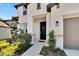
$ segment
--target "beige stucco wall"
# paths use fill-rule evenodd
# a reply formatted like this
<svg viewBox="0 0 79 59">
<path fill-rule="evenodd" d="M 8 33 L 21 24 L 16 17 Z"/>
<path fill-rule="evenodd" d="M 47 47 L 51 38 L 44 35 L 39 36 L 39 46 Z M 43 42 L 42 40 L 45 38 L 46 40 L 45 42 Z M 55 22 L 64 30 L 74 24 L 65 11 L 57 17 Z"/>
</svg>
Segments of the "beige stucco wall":
<svg viewBox="0 0 79 59">
<path fill-rule="evenodd" d="M 17 15 L 19 18 L 19 20 L 18 29 L 22 29 L 23 30 L 24 28 L 24 32 L 26 32 L 27 24 L 27 15 L 23 15 L 23 11 L 26 10 L 27 12 L 27 9 L 25 7 L 21 6 L 17 8 Z M 17 32 L 20 33 L 20 32 L 21 31 Z"/>
<path fill-rule="evenodd" d="M 64 29 L 63 24 L 64 26 L 63 20 L 64 18 L 68 18 L 79 17 L 79 4 L 75 3 L 76 4 L 72 3 L 74 4 L 70 3 L 66 4 L 63 3 L 62 5 L 61 3 L 59 8 L 56 8 L 56 6 L 51 8 L 51 30 L 54 29 L 57 40 L 56 38 L 57 42 L 56 43 L 56 47 L 58 47 L 62 49 L 63 49 L 64 41 L 63 43 L 64 39 L 64 32 L 63 27 Z M 55 25 L 57 20 L 58 22 L 59 20 L 59 26 L 57 26 Z"/>
<path fill-rule="evenodd" d="M 33 30 L 34 34 L 34 42 L 38 42 L 40 39 L 40 22 L 42 22 L 46 21 L 46 17 L 42 18 L 40 18 L 34 19 L 34 26 Z"/>
<path fill-rule="evenodd" d="M 20 18 L 20 23 L 25 23 L 23 22 L 27 23 L 27 27 L 28 33 L 31 33 L 33 37 L 32 37 L 34 40 L 34 31 L 39 32 L 37 31 L 38 27 L 37 29 L 33 29 L 35 28 L 34 25 L 34 19 L 45 17 L 46 17 L 46 19 L 47 25 L 46 23 L 47 27 L 46 30 L 47 30 L 46 34 L 47 36 L 46 41 L 46 45 L 48 41 L 48 35 L 49 31 L 54 29 L 57 41 L 56 43 L 56 47 L 58 47 L 62 49 L 63 49 L 63 43 L 64 39 L 62 38 L 64 38 L 63 27 L 64 29 L 63 24 L 63 20 L 64 18 L 68 18 L 79 17 L 79 4 L 75 3 L 71 3 L 73 4 L 69 3 L 65 4 L 67 3 L 60 3 L 60 4 L 59 8 L 55 8 L 57 7 L 55 6 L 51 8 L 51 12 L 47 12 L 46 6 L 49 5 L 45 3 L 41 3 L 41 9 L 37 10 L 37 6 L 36 3 L 32 3 L 28 5 L 27 11 L 27 15 L 25 17 L 22 15 L 23 11 L 23 7 L 22 6 L 17 9 L 17 13 Z M 59 26 L 56 26 L 56 21 L 59 21 Z"/>
<path fill-rule="evenodd" d="M 27 16 L 25 15 L 23 15 L 23 11 L 27 9 L 26 8 L 22 6 L 21 6 L 17 8 L 17 15 L 19 18 L 19 23 L 24 23 L 25 22 L 26 24 L 27 20 Z"/>
<path fill-rule="evenodd" d="M 19 16 L 19 23 L 21 24 L 22 23 L 27 23 L 27 25 L 28 33 L 32 33 L 33 35 L 33 19 L 37 17 L 37 18 L 41 17 L 45 17 L 43 16 L 46 15 L 47 12 L 46 7 L 47 4 L 46 3 L 42 3 L 41 5 L 41 9 L 37 10 L 37 3 L 30 3 L 27 8 L 27 15 L 23 16 L 23 10 L 24 10 L 26 9 L 22 6 L 18 7 L 17 10 L 17 16 Z M 20 26 L 19 24 L 18 27 L 19 30 Z"/>
<path fill-rule="evenodd" d="M 54 30 L 55 31 L 56 41 L 56 47 L 60 48 L 66 51 L 67 55 L 75 55 L 79 54 L 79 51 L 75 51 L 77 52 L 70 50 L 68 51 L 62 47 L 64 47 L 64 33 L 65 35 L 63 28 L 64 30 L 64 21 L 63 23 L 64 19 L 71 18 L 79 17 L 79 3 L 60 3 L 60 4 L 59 8 L 55 8 L 57 7 L 55 6 L 51 8 L 51 12 L 47 12 L 46 7 L 46 5 L 49 5 L 46 3 L 41 3 L 41 6 L 42 8 L 38 10 L 36 9 L 37 7 L 36 3 L 32 3 L 28 5 L 27 11 L 27 15 L 25 17 L 22 15 L 23 11 L 23 7 L 19 7 L 17 10 L 17 14 L 19 15 L 20 19 L 19 23 L 20 22 L 21 23 L 25 23 L 23 22 L 27 23 L 27 27 L 28 33 L 31 33 L 32 35 L 32 43 L 34 44 L 35 43 L 33 40 L 34 40 L 36 36 L 37 39 L 35 40 L 36 42 L 38 38 L 39 40 L 39 35 L 35 36 L 35 33 L 39 34 L 39 30 L 38 32 L 39 28 L 39 20 L 35 23 L 34 24 L 35 21 L 34 20 L 39 18 L 46 17 L 46 23 L 47 21 L 46 26 L 46 35 L 47 37 L 46 38 L 45 45 L 48 45 L 48 35 L 49 31 Z M 59 26 L 56 26 L 56 21 L 59 21 Z"/>
<path fill-rule="evenodd" d="M 63 49 L 63 19 L 61 13 L 61 9 L 60 9 L 55 6 L 56 7 L 51 8 L 51 30 L 54 30 L 55 31 L 56 39 L 57 43 L 56 41 L 56 47 Z M 56 26 L 56 21 L 59 21 L 59 26 Z"/>
<path fill-rule="evenodd" d="M 63 3 L 62 5 L 61 3 L 62 13 L 63 15 L 66 14 L 79 13 L 79 9 L 78 6 L 79 8 L 79 3 Z"/>
<path fill-rule="evenodd" d="M 35 15 L 41 14 L 46 12 L 47 11 L 46 6 L 49 4 L 45 3 L 41 3 L 41 9 L 38 9 L 37 11 L 37 3 L 32 3 L 28 5 L 28 12 L 27 13 L 34 16 Z"/>
<path fill-rule="evenodd" d="M 40 34 L 39 31 L 38 31 L 40 28 L 38 28 L 39 27 L 39 22 L 40 20 L 39 20 L 41 18 L 41 19 L 45 17 L 46 18 L 47 17 L 47 9 L 46 9 L 46 6 L 47 4 L 44 3 L 43 4 L 41 4 L 41 9 L 37 10 L 37 4 L 36 3 L 32 3 L 28 5 L 28 9 L 27 9 L 27 30 L 28 30 L 28 33 L 31 33 L 32 34 L 32 43 L 35 43 L 34 41 L 38 41 L 40 38 L 39 38 L 39 35 L 35 35 L 35 34 Z M 35 23 L 35 19 L 38 20 L 37 23 Z M 35 28 L 37 28 L 35 29 Z M 46 20 L 46 19 L 45 19 Z M 35 25 L 36 24 L 36 25 Z M 36 37 L 37 37 L 37 38 Z M 36 38 L 36 39 L 35 39 Z"/>
</svg>

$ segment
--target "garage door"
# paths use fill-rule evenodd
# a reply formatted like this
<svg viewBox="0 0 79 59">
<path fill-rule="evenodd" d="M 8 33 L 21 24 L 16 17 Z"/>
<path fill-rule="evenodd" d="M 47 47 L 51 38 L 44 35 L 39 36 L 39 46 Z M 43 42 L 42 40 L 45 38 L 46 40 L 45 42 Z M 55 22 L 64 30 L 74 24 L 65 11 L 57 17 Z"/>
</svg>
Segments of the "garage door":
<svg viewBox="0 0 79 59">
<path fill-rule="evenodd" d="M 79 18 L 74 18 L 70 19 L 64 19 L 64 48 L 73 49 L 79 49 Z"/>
</svg>

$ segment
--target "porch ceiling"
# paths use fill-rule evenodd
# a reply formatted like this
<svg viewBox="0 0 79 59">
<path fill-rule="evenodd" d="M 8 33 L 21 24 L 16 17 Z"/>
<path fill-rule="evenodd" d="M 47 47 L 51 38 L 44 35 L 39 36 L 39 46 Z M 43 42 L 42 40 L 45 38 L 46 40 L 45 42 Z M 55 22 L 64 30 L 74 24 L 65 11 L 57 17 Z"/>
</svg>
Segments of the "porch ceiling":
<svg viewBox="0 0 79 59">
<path fill-rule="evenodd" d="M 34 19 L 43 18 L 47 17 L 46 16 L 46 14 L 40 14 L 42 15 L 37 15 L 33 16 Z"/>
</svg>

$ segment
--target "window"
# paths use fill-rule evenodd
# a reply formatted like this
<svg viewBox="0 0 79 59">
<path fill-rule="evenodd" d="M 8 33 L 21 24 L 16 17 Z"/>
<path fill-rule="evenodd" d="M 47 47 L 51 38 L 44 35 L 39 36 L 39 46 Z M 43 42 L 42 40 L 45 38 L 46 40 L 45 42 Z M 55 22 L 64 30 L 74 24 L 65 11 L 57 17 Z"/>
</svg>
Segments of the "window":
<svg viewBox="0 0 79 59">
<path fill-rule="evenodd" d="M 27 25 L 27 23 L 21 23 L 20 26 L 21 32 L 19 33 L 26 33 Z"/>
<path fill-rule="evenodd" d="M 24 30 L 22 29 L 21 28 L 20 33 L 24 33 Z"/>
<path fill-rule="evenodd" d="M 37 3 L 37 9 L 41 9 L 40 3 Z"/>
<path fill-rule="evenodd" d="M 23 15 L 26 15 L 27 13 L 26 9 L 24 12 L 23 10 Z"/>
</svg>

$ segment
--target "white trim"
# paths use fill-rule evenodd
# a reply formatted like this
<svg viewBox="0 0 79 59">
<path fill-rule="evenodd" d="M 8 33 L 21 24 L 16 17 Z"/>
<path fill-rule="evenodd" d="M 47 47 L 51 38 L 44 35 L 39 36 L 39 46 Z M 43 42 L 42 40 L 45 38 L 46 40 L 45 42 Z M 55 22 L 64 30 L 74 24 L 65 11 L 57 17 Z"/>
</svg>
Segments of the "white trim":
<svg viewBox="0 0 79 59">
<path fill-rule="evenodd" d="M 79 17 L 79 13 L 74 13 L 70 14 L 68 14 L 61 16 L 65 19 L 68 18 L 74 18 Z"/>
</svg>

